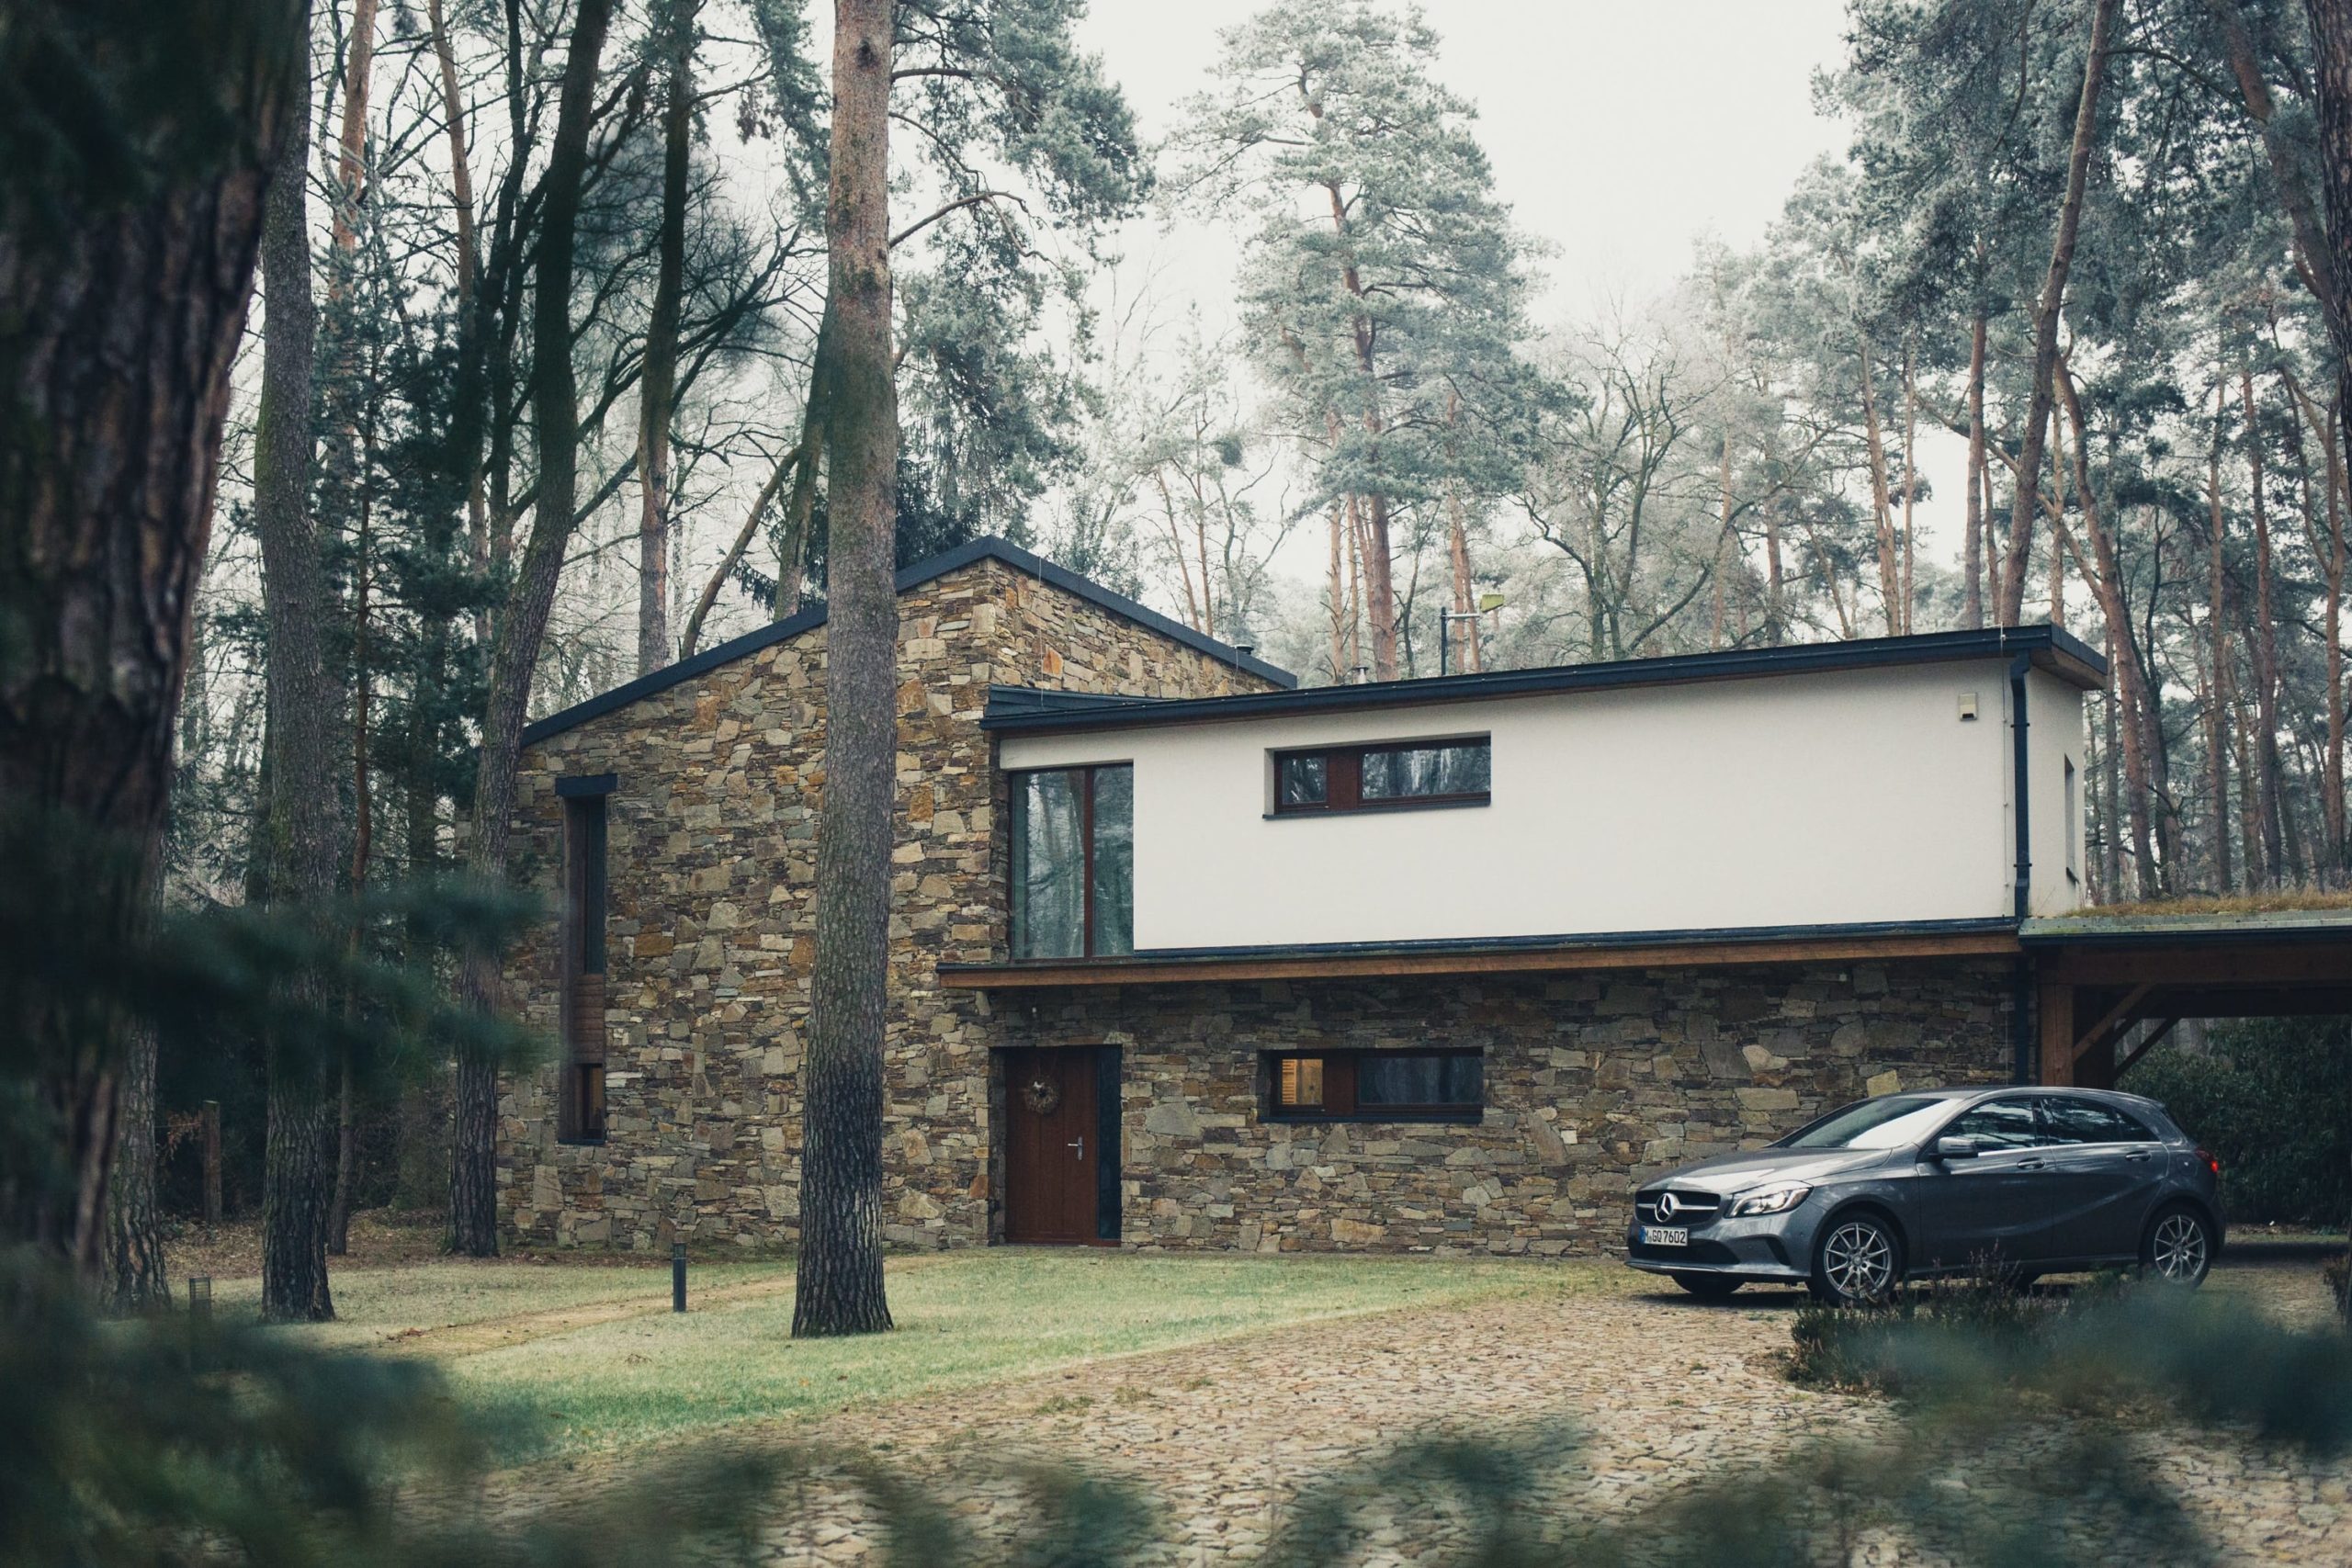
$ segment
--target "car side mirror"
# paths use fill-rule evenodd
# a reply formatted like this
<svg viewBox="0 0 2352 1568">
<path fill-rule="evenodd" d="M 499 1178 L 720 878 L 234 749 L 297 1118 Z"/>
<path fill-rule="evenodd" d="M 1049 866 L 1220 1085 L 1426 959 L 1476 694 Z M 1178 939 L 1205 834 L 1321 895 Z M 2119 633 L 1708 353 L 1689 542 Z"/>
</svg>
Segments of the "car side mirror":
<svg viewBox="0 0 2352 1568">
<path fill-rule="evenodd" d="M 1976 1158 L 1981 1151 L 1978 1140 L 1971 1136 L 1944 1136 L 1936 1140 L 1931 1152 L 1931 1157 L 1939 1162 Z"/>
</svg>

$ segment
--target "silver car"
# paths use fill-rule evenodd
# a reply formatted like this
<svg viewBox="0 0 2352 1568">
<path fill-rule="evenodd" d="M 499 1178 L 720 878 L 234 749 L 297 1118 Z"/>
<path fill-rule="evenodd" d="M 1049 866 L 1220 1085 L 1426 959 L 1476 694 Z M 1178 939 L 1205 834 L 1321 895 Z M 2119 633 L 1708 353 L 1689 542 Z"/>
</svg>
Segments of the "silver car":
<svg viewBox="0 0 2352 1568">
<path fill-rule="evenodd" d="M 1719 1156 L 1679 1170 L 1637 1190 L 1627 1242 L 1630 1266 L 1667 1276 L 1702 1298 L 1725 1297 L 1747 1281 L 1806 1283 L 1819 1298 L 1840 1304 L 1883 1301 L 1906 1278 L 1964 1271 L 1994 1260 L 2025 1281 L 2045 1272 L 2133 1265 L 2186 1286 L 2200 1283 L 2222 1243 L 2217 1159 L 2195 1145 L 2152 1100 L 2106 1090 L 2002 1088 L 1896 1093 L 1846 1105 L 1763 1149 Z"/>
</svg>

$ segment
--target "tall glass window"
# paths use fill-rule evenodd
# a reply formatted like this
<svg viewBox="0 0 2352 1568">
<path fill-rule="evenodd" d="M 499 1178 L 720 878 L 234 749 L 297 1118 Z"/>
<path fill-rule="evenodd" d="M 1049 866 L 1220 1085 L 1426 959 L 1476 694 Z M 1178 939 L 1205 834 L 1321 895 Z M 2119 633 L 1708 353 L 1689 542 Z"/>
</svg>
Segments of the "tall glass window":
<svg viewBox="0 0 2352 1568">
<path fill-rule="evenodd" d="M 1133 768 L 1125 764 L 1021 773 L 1011 775 L 1011 947 L 1014 959 L 1118 956 L 1133 953 Z"/>
</svg>

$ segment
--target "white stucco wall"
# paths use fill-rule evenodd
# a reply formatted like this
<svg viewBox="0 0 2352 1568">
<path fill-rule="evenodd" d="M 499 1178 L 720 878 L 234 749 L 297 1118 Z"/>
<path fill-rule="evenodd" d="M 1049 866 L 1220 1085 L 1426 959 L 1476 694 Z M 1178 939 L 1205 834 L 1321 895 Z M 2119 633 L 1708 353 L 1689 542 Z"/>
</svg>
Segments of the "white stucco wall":
<svg viewBox="0 0 2352 1568">
<path fill-rule="evenodd" d="M 2009 800 L 2013 771 L 2005 665 L 1987 662 L 1773 677 L 1327 715 L 1001 739 L 1000 762 L 1006 770 L 1126 761 L 1136 767 L 1136 943 L 1145 949 L 1484 938 L 1996 918 L 2010 913 L 2014 854 Z M 1271 752 L 1300 746 L 1478 735 L 1492 737 L 1492 805 L 1481 807 L 1271 818 Z M 2082 694 L 2039 671 L 2030 676 L 2034 908 L 2047 913 L 2078 901 L 2064 874 L 2060 757 L 2082 757 Z M 1978 719 L 1959 717 L 1964 693 L 1975 694 Z"/>
</svg>

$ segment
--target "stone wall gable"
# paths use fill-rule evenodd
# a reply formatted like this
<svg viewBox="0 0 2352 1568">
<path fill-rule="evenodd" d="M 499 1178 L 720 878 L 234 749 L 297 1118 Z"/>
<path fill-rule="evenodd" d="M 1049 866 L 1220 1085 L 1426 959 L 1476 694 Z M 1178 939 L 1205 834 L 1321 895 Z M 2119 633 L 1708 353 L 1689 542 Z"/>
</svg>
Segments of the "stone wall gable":
<svg viewBox="0 0 2352 1568">
<path fill-rule="evenodd" d="M 602 1146 L 559 1146 L 554 1138 L 553 1065 L 508 1083 L 502 1107 L 502 1207 L 515 1233 L 543 1242 L 644 1248 L 665 1245 L 678 1225 L 698 1239 L 788 1247 L 797 1235 L 799 1070 L 813 942 L 814 837 L 822 786 L 824 628 L 820 626 L 547 738 L 523 757 L 515 837 L 516 879 L 551 899 L 562 868 L 558 776 L 612 772 L 619 780 L 609 811 L 608 1139 Z M 991 1020 L 976 998 L 935 989 L 937 962 L 996 957 L 1004 934 L 995 830 L 1002 811 L 990 740 L 978 726 L 992 682 L 1136 696 L 1194 696 L 1271 689 L 1271 683 L 989 556 L 902 593 L 899 698 L 899 826 L 894 858 L 888 1101 L 889 1235 L 894 1244 L 933 1246 L 984 1242 L 989 1224 L 986 1137 Z M 550 1039 L 556 1028 L 553 918 L 518 946 L 506 969 L 511 1005 Z"/>
</svg>

